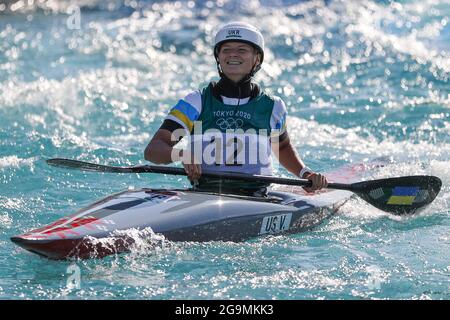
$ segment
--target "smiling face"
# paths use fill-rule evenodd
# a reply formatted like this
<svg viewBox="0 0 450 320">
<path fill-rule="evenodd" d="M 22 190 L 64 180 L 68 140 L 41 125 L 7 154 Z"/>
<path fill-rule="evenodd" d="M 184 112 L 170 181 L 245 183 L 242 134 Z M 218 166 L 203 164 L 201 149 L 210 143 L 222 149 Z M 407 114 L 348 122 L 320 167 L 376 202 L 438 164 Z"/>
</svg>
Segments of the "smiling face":
<svg viewBox="0 0 450 320">
<path fill-rule="evenodd" d="M 248 44 L 240 42 L 225 42 L 220 48 L 218 56 L 220 66 L 224 74 L 230 79 L 235 82 L 238 82 L 251 72 L 254 66 L 260 63 L 261 56 L 254 47 Z"/>
</svg>

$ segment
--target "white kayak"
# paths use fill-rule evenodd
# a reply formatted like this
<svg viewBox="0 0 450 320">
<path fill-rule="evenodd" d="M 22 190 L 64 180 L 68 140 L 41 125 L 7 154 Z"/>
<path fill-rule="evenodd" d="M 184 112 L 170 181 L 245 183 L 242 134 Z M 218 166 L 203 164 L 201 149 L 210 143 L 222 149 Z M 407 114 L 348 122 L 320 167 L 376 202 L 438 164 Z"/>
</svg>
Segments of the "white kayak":
<svg viewBox="0 0 450 320">
<path fill-rule="evenodd" d="M 190 190 L 142 189 L 122 191 L 100 200 L 70 216 L 62 218 L 49 225 L 11 238 L 14 243 L 32 252 L 51 259 L 82 258 L 100 258 L 109 255 L 129 251 L 134 242 L 133 238 L 117 231 L 133 229 L 142 230 L 149 228 L 155 233 L 163 235 L 167 240 L 176 241 L 240 241 L 264 235 L 284 233 L 296 233 L 311 229 L 336 212 L 354 193 L 348 191 L 327 189 L 315 194 L 306 194 L 301 187 L 284 187 L 269 191 L 268 198 L 262 198 L 223 194 L 207 193 Z M 368 167 L 363 165 L 355 165 L 327 175 L 335 181 L 350 182 L 360 179 Z M 109 239 L 106 243 L 98 239 Z"/>
</svg>

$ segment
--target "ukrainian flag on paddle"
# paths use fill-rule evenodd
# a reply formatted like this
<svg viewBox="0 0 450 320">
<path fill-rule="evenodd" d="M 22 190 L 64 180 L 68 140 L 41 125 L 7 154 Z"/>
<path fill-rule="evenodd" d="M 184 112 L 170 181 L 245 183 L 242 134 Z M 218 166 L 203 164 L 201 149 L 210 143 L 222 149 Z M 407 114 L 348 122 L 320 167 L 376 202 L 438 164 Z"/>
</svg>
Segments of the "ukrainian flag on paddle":
<svg viewBox="0 0 450 320">
<path fill-rule="evenodd" d="M 387 204 L 394 205 L 409 205 L 413 204 L 414 200 L 416 197 L 419 191 L 419 187 L 400 187 L 398 186 L 393 188 L 392 193 L 390 197 L 387 202 Z"/>
</svg>

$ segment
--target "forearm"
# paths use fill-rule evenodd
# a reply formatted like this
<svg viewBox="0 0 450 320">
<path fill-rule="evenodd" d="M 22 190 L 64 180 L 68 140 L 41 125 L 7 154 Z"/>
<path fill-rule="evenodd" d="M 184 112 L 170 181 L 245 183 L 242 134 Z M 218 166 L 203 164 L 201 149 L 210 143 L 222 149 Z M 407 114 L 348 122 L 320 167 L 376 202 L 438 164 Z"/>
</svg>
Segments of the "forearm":
<svg viewBox="0 0 450 320">
<path fill-rule="evenodd" d="M 179 160 L 176 156 L 174 160 L 172 156 L 179 153 L 177 149 L 174 148 L 168 144 L 162 141 L 158 140 L 153 142 L 149 143 L 144 152 L 144 158 L 149 161 L 156 164 L 168 164 Z"/>
<path fill-rule="evenodd" d="M 303 188 L 308 192 L 314 192 L 323 188 L 326 188 L 328 184 L 326 177 L 320 173 L 310 172 L 303 162 L 290 142 L 288 138 L 286 139 L 274 147 L 279 149 L 274 151 L 280 162 L 285 168 L 296 176 L 298 176 L 301 178 L 305 178 L 311 181 L 311 185 Z M 305 168 L 304 172 L 300 172 Z"/>
<path fill-rule="evenodd" d="M 280 152 L 280 156 L 279 160 L 282 165 L 290 172 L 294 175 L 298 176 L 301 170 L 301 169 L 305 167 L 305 165 L 295 150 L 294 150 L 291 145 L 290 147 L 286 147 L 281 149 Z"/>
<path fill-rule="evenodd" d="M 306 166 L 296 151 L 293 147 L 288 136 L 285 140 L 274 146 L 278 150 L 275 150 L 275 154 L 276 154 L 281 165 L 287 169 L 290 172 L 296 176 L 298 176 L 300 171 Z"/>
</svg>

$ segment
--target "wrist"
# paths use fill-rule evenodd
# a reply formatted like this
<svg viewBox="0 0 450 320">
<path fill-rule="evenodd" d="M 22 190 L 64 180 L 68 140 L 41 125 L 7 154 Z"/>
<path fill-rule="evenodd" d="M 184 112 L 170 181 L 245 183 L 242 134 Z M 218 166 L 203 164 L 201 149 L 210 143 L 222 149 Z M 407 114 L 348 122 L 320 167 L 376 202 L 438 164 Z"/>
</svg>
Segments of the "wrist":
<svg viewBox="0 0 450 320">
<path fill-rule="evenodd" d="M 313 172 L 309 167 L 305 166 L 306 167 L 303 167 L 300 171 L 298 176 L 301 178 L 305 178 L 303 177 L 307 174 L 312 174 Z"/>
</svg>

